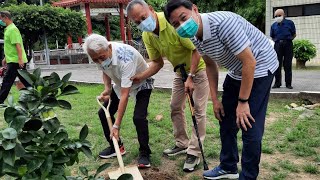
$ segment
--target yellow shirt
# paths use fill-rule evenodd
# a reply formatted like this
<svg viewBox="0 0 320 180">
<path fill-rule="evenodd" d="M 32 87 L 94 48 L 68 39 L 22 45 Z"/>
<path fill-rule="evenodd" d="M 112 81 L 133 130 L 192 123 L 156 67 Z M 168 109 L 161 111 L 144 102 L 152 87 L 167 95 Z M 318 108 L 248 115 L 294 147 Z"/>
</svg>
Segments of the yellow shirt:
<svg viewBox="0 0 320 180">
<path fill-rule="evenodd" d="M 191 63 L 192 53 L 195 47 L 189 38 L 183 38 L 179 36 L 174 28 L 167 21 L 164 16 L 163 12 L 160 13 L 156 13 L 158 18 L 159 24 L 159 36 L 158 36 L 151 32 L 143 32 L 142 37 L 148 53 L 150 60 L 155 60 L 161 57 L 166 57 L 171 63 L 174 67 L 180 64 L 186 63 L 186 70 L 189 71 Z M 202 58 L 201 58 L 196 72 L 205 68 L 205 64 Z"/>
</svg>

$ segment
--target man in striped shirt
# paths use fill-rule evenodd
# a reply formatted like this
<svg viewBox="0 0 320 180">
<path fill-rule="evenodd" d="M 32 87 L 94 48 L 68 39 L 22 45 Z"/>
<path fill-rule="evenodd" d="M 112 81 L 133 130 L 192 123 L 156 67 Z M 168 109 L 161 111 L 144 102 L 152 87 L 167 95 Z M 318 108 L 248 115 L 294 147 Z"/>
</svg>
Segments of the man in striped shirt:
<svg viewBox="0 0 320 180">
<path fill-rule="evenodd" d="M 275 51 L 264 34 L 243 18 L 240 16 L 231 12 L 222 11 L 202 14 L 199 14 L 197 7 L 187 0 L 170 0 L 165 8 L 165 14 L 167 19 L 175 28 L 178 34 L 182 37 L 189 37 L 193 42 L 204 59 L 207 67 L 206 69 L 211 91 L 211 97 L 213 102 L 215 117 L 219 120 L 220 126 L 220 135 L 222 146 L 220 157 L 220 165 L 214 169 L 204 172 L 204 177 L 208 179 L 216 179 L 227 178 L 231 179 L 239 177 L 237 166 L 239 159 L 237 145 L 237 132 L 241 127 L 243 144 L 240 179 L 256 179 L 259 172 L 259 165 L 261 153 L 261 144 L 270 89 L 274 74 L 279 65 Z M 218 64 L 229 70 L 223 86 L 222 104 L 218 99 L 217 93 L 218 81 Z"/>
</svg>

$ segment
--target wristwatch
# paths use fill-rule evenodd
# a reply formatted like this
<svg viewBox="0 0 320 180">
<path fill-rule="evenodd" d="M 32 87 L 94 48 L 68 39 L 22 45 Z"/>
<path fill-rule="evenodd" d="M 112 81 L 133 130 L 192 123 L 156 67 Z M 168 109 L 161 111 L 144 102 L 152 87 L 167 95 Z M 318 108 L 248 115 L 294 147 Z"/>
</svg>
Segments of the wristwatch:
<svg viewBox="0 0 320 180">
<path fill-rule="evenodd" d="M 195 74 L 190 73 L 187 75 L 193 78 L 195 77 Z"/>
<path fill-rule="evenodd" d="M 249 99 L 246 99 L 238 98 L 238 101 L 242 103 L 245 103 L 249 101 Z"/>
</svg>

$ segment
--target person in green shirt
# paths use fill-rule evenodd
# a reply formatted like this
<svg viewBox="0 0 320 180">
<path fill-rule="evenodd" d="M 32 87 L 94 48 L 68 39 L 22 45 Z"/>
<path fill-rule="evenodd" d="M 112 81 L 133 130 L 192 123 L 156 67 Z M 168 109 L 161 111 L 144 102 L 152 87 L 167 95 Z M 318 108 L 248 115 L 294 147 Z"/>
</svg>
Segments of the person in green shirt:
<svg viewBox="0 0 320 180">
<path fill-rule="evenodd" d="M 17 76 L 18 76 L 20 80 L 24 85 L 25 87 L 30 86 L 28 82 L 18 73 L 18 69 L 26 69 L 27 57 L 24 48 L 21 35 L 19 30 L 12 21 L 10 12 L 6 11 L 0 11 L 0 26 L 6 26 L 4 33 L 4 52 L 5 56 L 4 60 L 7 64 L 7 70 L 4 76 L 0 92 L 0 104 L 3 104 L 8 95 L 13 84 Z"/>
<path fill-rule="evenodd" d="M 165 56 L 174 67 L 181 64 L 186 64 L 185 68 L 189 76 L 184 84 L 181 75 L 177 73 L 173 81 L 173 84 L 171 100 L 171 118 L 173 123 L 173 127 L 175 140 L 175 145 L 173 148 L 165 149 L 163 153 L 168 156 L 174 156 L 183 153 L 188 153 L 184 165 L 183 170 L 187 172 L 192 172 L 200 162 L 200 150 L 195 130 L 193 127 L 191 138 L 188 137 L 185 115 L 184 111 L 186 99 L 186 93 L 191 93 L 195 102 L 195 115 L 197 120 L 200 139 L 203 143 L 206 132 L 206 112 L 209 89 L 208 81 L 205 70 L 205 64 L 203 60 L 200 56 L 195 47 L 189 39 L 179 37 L 174 28 L 166 20 L 163 12 L 158 13 L 143 0 L 132 0 L 127 7 L 127 13 L 129 18 L 136 24 L 139 29 L 143 31 L 142 37 L 151 62 L 149 68 L 145 71 L 132 77 L 133 82 L 139 82 L 157 73 L 164 65 L 164 58 Z"/>
</svg>

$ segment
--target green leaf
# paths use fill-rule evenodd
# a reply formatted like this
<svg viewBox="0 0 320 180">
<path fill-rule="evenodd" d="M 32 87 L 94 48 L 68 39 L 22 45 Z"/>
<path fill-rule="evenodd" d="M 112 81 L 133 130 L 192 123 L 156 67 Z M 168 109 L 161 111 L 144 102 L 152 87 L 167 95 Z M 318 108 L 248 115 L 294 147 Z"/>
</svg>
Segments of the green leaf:
<svg viewBox="0 0 320 180">
<path fill-rule="evenodd" d="M 53 161 L 55 164 L 62 164 L 66 163 L 70 161 L 70 158 L 66 156 L 58 156 L 60 157 L 55 157 Z"/>
<path fill-rule="evenodd" d="M 41 73 L 41 69 L 39 68 L 38 68 L 33 71 L 33 75 L 37 77 L 38 78 L 40 78 Z"/>
<path fill-rule="evenodd" d="M 15 149 L 15 153 L 17 157 L 23 157 L 25 154 L 26 153 L 22 145 L 20 144 L 16 144 Z"/>
<path fill-rule="evenodd" d="M 60 123 L 58 119 L 57 118 L 53 118 L 53 119 L 48 120 L 43 123 L 43 125 L 44 129 L 45 129 L 51 132 L 56 130 L 60 127 Z"/>
<path fill-rule="evenodd" d="M 3 172 L 4 172 L 9 175 L 15 177 L 18 175 L 18 172 L 16 168 L 9 164 L 3 163 Z"/>
<path fill-rule="evenodd" d="M 51 155 L 49 155 L 45 162 L 44 162 L 40 168 L 41 175 L 41 179 L 46 179 L 46 178 L 49 174 L 50 173 L 53 166 L 53 160 Z"/>
<path fill-rule="evenodd" d="M 100 166 L 99 167 L 96 172 L 94 176 L 96 178 L 100 173 L 106 169 L 111 166 L 111 163 L 106 163 Z"/>
<path fill-rule="evenodd" d="M 88 158 L 93 158 L 92 151 L 90 150 L 91 149 L 85 146 L 83 146 L 82 145 L 81 150 Z"/>
<path fill-rule="evenodd" d="M 5 109 L 4 116 L 5 120 L 7 123 L 11 123 L 18 114 L 19 116 L 19 112 L 14 108 L 12 107 L 8 107 Z"/>
<path fill-rule="evenodd" d="M 59 105 L 59 104 L 58 100 L 54 97 L 50 96 L 51 97 L 48 97 L 43 100 L 43 104 L 50 107 L 55 107 Z"/>
<path fill-rule="evenodd" d="M 40 159 L 34 159 L 33 161 L 29 161 L 27 165 L 28 169 L 28 173 L 30 173 L 40 168 L 41 166 L 44 162 L 44 160 Z"/>
<path fill-rule="evenodd" d="M 79 167 L 80 170 L 82 174 L 86 176 L 87 178 L 88 176 L 88 171 L 86 167 L 80 166 L 82 167 Z"/>
<path fill-rule="evenodd" d="M 71 104 L 67 101 L 63 100 L 58 100 L 59 105 L 61 108 L 71 110 L 72 108 Z"/>
<path fill-rule="evenodd" d="M 71 72 L 67 74 L 62 78 L 63 83 L 64 81 L 66 84 L 69 80 L 72 74 Z"/>
<path fill-rule="evenodd" d="M 30 76 L 32 75 L 25 70 L 18 70 L 18 73 L 32 86 L 33 86 L 34 82 Z"/>
<path fill-rule="evenodd" d="M 4 151 L 3 154 L 3 161 L 11 166 L 14 166 L 15 154 L 14 150 L 10 150 L 8 151 Z"/>
<path fill-rule="evenodd" d="M 16 131 L 20 131 L 24 126 L 25 123 L 27 119 L 26 116 L 20 115 L 18 116 L 16 116 L 14 121 L 11 121 L 10 126 L 10 127 L 15 129 Z"/>
<path fill-rule="evenodd" d="M 68 85 L 64 88 L 63 89 L 61 95 L 67 95 L 79 93 L 78 89 L 74 86 L 72 85 Z"/>
<path fill-rule="evenodd" d="M 64 140 L 68 138 L 68 134 L 65 132 L 59 132 L 54 138 L 54 143 L 57 144 Z"/>
<path fill-rule="evenodd" d="M 30 133 L 24 132 L 23 132 L 19 134 L 18 137 L 19 141 L 22 143 L 26 143 L 30 142 L 33 138 L 33 137 Z"/>
<path fill-rule="evenodd" d="M 14 148 L 15 148 L 16 144 L 16 142 L 12 142 L 11 140 L 4 140 L 3 142 L 2 140 L 2 145 L 5 150 L 10 150 Z"/>
<path fill-rule="evenodd" d="M 11 94 L 8 98 L 8 103 L 10 106 L 14 106 L 14 100 L 12 95 Z"/>
<path fill-rule="evenodd" d="M 42 121 L 37 119 L 32 119 L 34 120 L 30 120 L 26 122 L 23 128 L 24 131 L 38 131 L 42 126 Z"/>
<path fill-rule="evenodd" d="M 50 76 L 54 81 L 55 82 L 59 82 L 60 81 L 60 77 L 59 76 L 56 72 L 52 72 L 50 75 Z"/>
<path fill-rule="evenodd" d="M 123 174 L 116 180 L 133 180 L 133 176 L 130 174 Z"/>
<path fill-rule="evenodd" d="M 2 131 L 2 135 L 4 139 L 15 139 L 17 136 L 17 131 L 15 129 L 11 128 L 6 128 L 6 129 Z"/>
<path fill-rule="evenodd" d="M 88 127 L 87 125 L 84 125 L 80 132 L 79 137 L 80 141 L 84 141 L 87 137 L 89 132 Z"/>
</svg>

